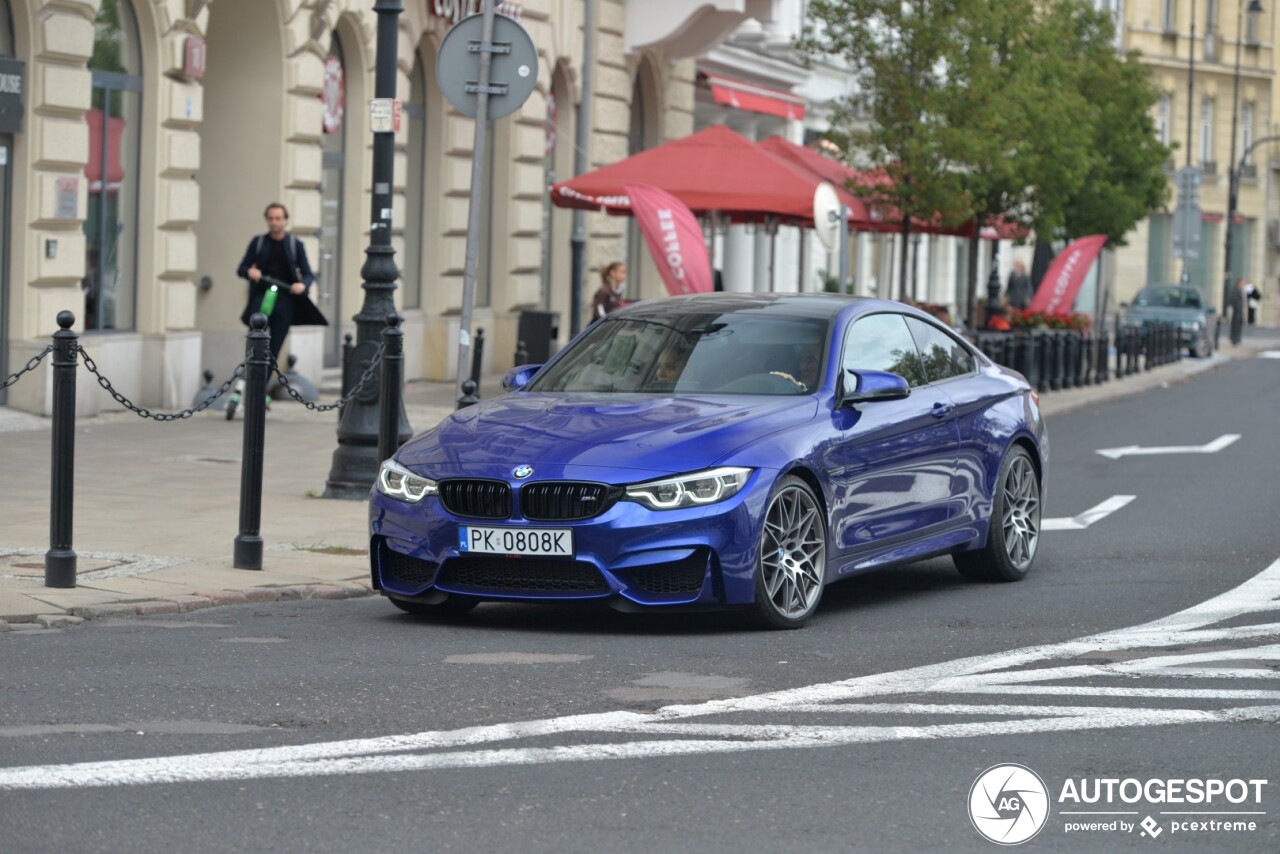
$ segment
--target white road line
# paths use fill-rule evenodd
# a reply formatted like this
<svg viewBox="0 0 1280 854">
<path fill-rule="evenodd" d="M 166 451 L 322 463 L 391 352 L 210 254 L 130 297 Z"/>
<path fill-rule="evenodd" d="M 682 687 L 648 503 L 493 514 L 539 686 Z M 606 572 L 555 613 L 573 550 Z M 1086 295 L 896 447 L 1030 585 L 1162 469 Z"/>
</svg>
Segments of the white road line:
<svg viewBox="0 0 1280 854">
<path fill-rule="evenodd" d="M 1257 354 L 1257 358 L 1270 359 L 1280 359 L 1280 350 L 1269 350 L 1267 351 L 1262 351 Z"/>
<path fill-rule="evenodd" d="M 1280 722 L 1280 691 L 1155 687 L 1039 684 L 1094 678 L 1221 679 L 1240 673 L 1231 663 L 1280 657 L 1280 644 L 1217 650 L 1189 649 L 1197 643 L 1239 643 L 1274 633 L 1275 624 L 1205 628 L 1246 615 L 1280 610 L 1280 560 L 1233 590 L 1168 617 L 1137 626 L 1079 639 L 748 697 L 666 707 L 652 714 L 614 712 L 328 743 L 129 760 L 0 769 L 0 789 L 43 789 L 434 770 L 837 746 L 865 743 L 1217 722 Z M 1008 707 L 988 712 L 981 705 L 862 703 L 869 713 L 989 715 L 998 719 L 946 724 L 878 726 L 823 726 L 757 723 L 714 723 L 692 719 L 727 715 L 848 713 L 861 699 L 937 693 L 1127 698 L 1170 698 L 1188 702 L 1269 702 L 1273 704 L 1207 709 L 1132 708 L 1125 706 Z M 501 743 L 569 734 L 598 734 L 616 738 L 660 735 L 668 738 L 536 746 L 496 746 Z M 1101 653 L 1133 656 L 1127 660 L 1039 667 L 1042 663 L 1076 660 Z M 1143 650 L 1177 647 L 1179 654 L 1144 657 Z M 483 744 L 495 745 L 489 749 L 457 750 Z M 1195 666 L 1220 662 L 1219 668 Z"/>
<path fill-rule="evenodd" d="M 1198 446 L 1181 446 L 1143 447 L 1135 445 L 1097 450 L 1096 453 L 1113 460 L 1126 456 L 1183 454 L 1202 454 L 1215 453 L 1233 444 L 1241 438 L 1241 434 L 1225 434 L 1204 445 Z"/>
<path fill-rule="evenodd" d="M 1137 497 L 1130 495 L 1115 495 L 1074 517 L 1058 517 L 1041 519 L 1041 531 L 1082 530 L 1131 503 Z"/>
</svg>

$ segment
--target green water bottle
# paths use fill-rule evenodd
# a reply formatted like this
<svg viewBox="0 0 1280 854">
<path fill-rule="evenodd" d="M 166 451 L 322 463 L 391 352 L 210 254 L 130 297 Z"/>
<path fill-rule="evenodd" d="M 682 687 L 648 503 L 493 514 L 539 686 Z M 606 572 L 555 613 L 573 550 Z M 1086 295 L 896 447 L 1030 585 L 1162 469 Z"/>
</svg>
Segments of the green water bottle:
<svg viewBox="0 0 1280 854">
<path fill-rule="evenodd" d="M 278 286 L 272 285 L 263 298 L 260 308 L 260 312 L 266 316 L 270 315 L 277 299 L 278 291 Z"/>
</svg>

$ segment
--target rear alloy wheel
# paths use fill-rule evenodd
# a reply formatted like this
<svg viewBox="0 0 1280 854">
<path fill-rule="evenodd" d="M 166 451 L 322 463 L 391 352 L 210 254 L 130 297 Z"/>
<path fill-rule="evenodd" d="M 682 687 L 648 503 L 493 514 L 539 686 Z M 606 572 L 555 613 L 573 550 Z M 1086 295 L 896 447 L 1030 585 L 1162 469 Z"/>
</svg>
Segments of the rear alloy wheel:
<svg viewBox="0 0 1280 854">
<path fill-rule="evenodd" d="M 953 554 L 953 560 L 960 574 L 968 580 L 1005 582 L 1021 580 L 1030 569 L 1036 553 L 1041 526 L 1041 497 L 1040 480 L 1029 453 L 1023 447 L 1016 445 L 1011 448 L 1002 462 L 996 483 L 991 518 L 986 546 L 978 550 Z"/>
<path fill-rule="evenodd" d="M 792 629 L 801 627 L 813 614 L 822 596 L 825 575 L 826 527 L 821 508 L 809 486 L 800 478 L 789 476 L 781 480 L 769 502 L 760 539 L 756 570 L 755 597 L 751 613 L 766 628 Z"/>
<path fill-rule="evenodd" d="M 388 597 L 392 604 L 403 611 L 414 615 L 425 616 L 443 617 L 458 616 L 469 612 L 480 603 L 477 599 L 450 596 L 447 600 L 437 603 L 431 603 Z"/>
</svg>

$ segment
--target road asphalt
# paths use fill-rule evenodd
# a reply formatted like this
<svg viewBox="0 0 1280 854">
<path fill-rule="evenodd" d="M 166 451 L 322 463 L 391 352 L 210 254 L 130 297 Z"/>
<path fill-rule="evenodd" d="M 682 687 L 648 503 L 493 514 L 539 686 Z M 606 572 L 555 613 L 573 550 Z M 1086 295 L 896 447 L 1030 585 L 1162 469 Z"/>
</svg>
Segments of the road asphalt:
<svg viewBox="0 0 1280 854">
<path fill-rule="evenodd" d="M 233 568 L 233 546 L 238 530 L 243 417 L 228 422 L 222 412 L 204 412 L 186 420 L 158 423 L 121 410 L 77 421 L 73 545 L 78 557 L 76 588 L 44 587 L 44 563 L 50 519 L 50 420 L 0 406 L 0 468 L 5 474 L 0 513 L 0 631 L 26 631 L 64 626 L 95 618 L 187 612 L 220 605 L 295 599 L 364 597 L 370 595 L 365 502 L 321 498 L 337 442 L 335 414 L 316 414 L 289 400 L 276 401 L 268 412 L 262 506 L 263 569 L 247 570 Z M 1280 349 L 1280 331 L 1250 329 L 1240 347 L 1227 347 L 1210 359 L 1187 359 L 1108 383 L 1043 394 L 1040 405 L 1051 426 L 1055 414 L 1158 388 L 1272 348 Z M 405 410 L 415 433 L 433 426 L 454 410 L 454 388 L 449 382 L 416 382 L 406 385 Z M 498 393 L 499 377 L 489 376 L 481 384 L 482 397 Z"/>
</svg>

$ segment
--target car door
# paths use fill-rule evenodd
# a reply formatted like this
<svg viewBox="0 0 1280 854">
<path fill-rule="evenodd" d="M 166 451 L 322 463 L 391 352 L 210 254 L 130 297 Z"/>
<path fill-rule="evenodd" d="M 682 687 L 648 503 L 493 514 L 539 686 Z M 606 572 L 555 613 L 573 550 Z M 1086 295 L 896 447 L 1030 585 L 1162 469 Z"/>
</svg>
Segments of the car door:
<svg viewBox="0 0 1280 854">
<path fill-rule="evenodd" d="M 905 541 L 945 526 L 951 514 L 952 478 L 958 452 L 959 438 L 953 401 L 942 390 L 927 383 L 927 375 L 903 315 L 890 312 L 859 317 L 848 327 L 843 344 L 841 371 L 847 389 L 860 369 L 886 371 L 904 376 L 911 389 L 906 399 L 866 402 L 837 408 L 832 414 L 840 437 L 828 447 L 824 460 L 833 490 L 831 540 L 841 553 L 874 549 Z"/>
<path fill-rule="evenodd" d="M 987 423 L 989 407 L 999 398 L 1010 394 L 1009 384 L 980 375 L 976 356 L 957 336 L 935 324 L 919 318 L 907 317 L 907 325 L 921 354 L 923 367 L 930 385 L 948 396 L 955 407 L 954 416 L 958 438 L 958 453 L 952 481 L 952 518 L 975 519 L 975 509 L 989 489 L 985 474 L 994 439 L 992 425 Z"/>
</svg>

